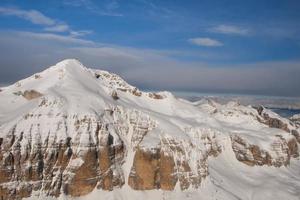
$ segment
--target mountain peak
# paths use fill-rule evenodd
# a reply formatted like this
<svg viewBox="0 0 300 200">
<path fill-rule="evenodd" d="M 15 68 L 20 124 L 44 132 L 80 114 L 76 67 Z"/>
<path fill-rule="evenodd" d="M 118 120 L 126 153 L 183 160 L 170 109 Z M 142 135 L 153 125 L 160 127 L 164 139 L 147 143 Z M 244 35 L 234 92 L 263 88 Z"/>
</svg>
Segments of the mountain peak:
<svg viewBox="0 0 300 200">
<path fill-rule="evenodd" d="M 74 64 L 75 63 L 81 65 L 82 65 L 80 61 L 76 59 L 72 58 L 69 58 L 65 59 L 57 63 L 56 65 L 61 65 L 59 66 L 63 65 Z"/>
<path fill-rule="evenodd" d="M 59 62 L 54 66 L 56 66 L 60 68 L 86 68 L 79 60 L 75 59 L 65 59 Z"/>
</svg>

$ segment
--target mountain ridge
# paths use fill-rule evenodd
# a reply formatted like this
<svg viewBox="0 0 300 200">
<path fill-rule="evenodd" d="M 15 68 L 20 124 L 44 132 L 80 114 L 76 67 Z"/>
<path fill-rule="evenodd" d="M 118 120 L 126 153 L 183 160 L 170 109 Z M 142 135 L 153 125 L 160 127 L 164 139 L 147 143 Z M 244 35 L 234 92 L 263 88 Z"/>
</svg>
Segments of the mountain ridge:
<svg viewBox="0 0 300 200">
<path fill-rule="evenodd" d="M 253 185 L 249 191 L 242 187 L 234 184 L 230 178 L 239 175 L 229 169 L 231 164 L 242 176 L 247 171 L 256 178 L 269 175 L 268 170 L 277 172 L 286 177 L 288 187 L 277 188 L 278 192 L 266 189 L 266 195 L 260 193 L 256 198 L 270 199 L 281 193 L 293 199 L 297 199 L 297 191 L 300 187 L 295 176 L 300 173 L 293 165 L 299 165 L 299 125 L 292 122 L 263 107 L 255 108 L 240 105 L 236 102 L 230 102 L 224 105 L 211 101 L 194 103 L 176 98 L 169 92 L 152 93 L 144 92 L 129 84 L 117 75 L 106 71 L 89 69 L 76 60 L 67 59 L 41 72 L 2 89 L 0 97 L 0 197 L 7 199 L 38 198 L 84 198 L 97 193 L 108 195 L 111 199 L 134 198 L 165 198 L 165 191 L 174 191 L 178 194 L 185 195 L 189 192 L 194 197 L 203 195 L 208 199 L 218 198 L 227 199 L 251 199 L 251 193 L 259 191 L 253 186 L 267 187 L 258 182 L 241 179 L 240 185 Z M 226 166 L 224 172 L 220 171 L 220 165 Z M 290 175 L 284 173 L 282 167 L 289 171 Z M 241 189 L 235 192 L 235 186 Z M 137 191 L 146 191 L 145 195 Z M 213 190 L 220 192 L 214 195 Z"/>
</svg>

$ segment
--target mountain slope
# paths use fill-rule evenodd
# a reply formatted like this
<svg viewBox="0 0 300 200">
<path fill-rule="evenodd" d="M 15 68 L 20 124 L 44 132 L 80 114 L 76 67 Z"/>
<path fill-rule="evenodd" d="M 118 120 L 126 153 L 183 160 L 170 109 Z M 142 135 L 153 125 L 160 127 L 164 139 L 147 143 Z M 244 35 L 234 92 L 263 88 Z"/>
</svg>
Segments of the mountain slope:
<svg viewBox="0 0 300 200">
<path fill-rule="evenodd" d="M 243 106 L 233 102 L 223 105 L 210 101 L 205 101 L 193 103 L 175 98 L 170 92 L 150 93 L 143 92 L 130 85 L 117 75 L 105 71 L 88 69 L 76 60 L 69 59 L 61 62 L 42 72 L 20 81 L 8 87 L 1 88 L 0 97 L 0 196 L 4 199 L 20 199 L 26 197 L 33 199 L 45 198 L 122 199 L 175 199 L 189 199 L 193 198 L 214 199 L 267 199 L 278 198 L 299 199 L 300 178 L 299 145 L 300 141 L 298 125 L 262 107 L 257 109 Z"/>
</svg>

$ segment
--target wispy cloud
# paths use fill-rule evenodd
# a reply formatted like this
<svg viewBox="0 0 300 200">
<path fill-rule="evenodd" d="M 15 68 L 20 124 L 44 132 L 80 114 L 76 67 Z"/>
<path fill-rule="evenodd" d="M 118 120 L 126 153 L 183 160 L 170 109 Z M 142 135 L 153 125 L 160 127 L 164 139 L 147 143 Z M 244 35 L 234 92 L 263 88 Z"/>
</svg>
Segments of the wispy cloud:
<svg viewBox="0 0 300 200">
<path fill-rule="evenodd" d="M 36 10 L 24 10 L 17 8 L 12 8 L 0 7 L 0 15 L 13 16 L 18 17 L 25 20 L 30 21 L 31 23 L 44 26 L 43 30 L 47 32 L 65 33 L 69 33 L 70 38 L 71 37 L 81 37 L 88 34 L 90 34 L 94 31 L 88 30 L 75 30 L 71 29 L 69 25 L 67 23 L 56 20 L 46 16 L 42 13 Z"/>
<path fill-rule="evenodd" d="M 17 36 L 23 35 L 29 38 L 42 40 L 47 41 L 47 40 L 53 42 L 65 43 L 79 45 L 91 45 L 95 44 L 93 41 L 77 38 L 70 36 L 65 36 L 56 34 L 48 33 L 44 33 L 26 32 L 12 32 L 17 35 L 19 35 Z"/>
<path fill-rule="evenodd" d="M 89 0 L 63 0 L 63 4 L 70 6 L 76 7 L 80 7 L 83 6 L 87 8 L 92 9 L 92 2 Z"/>
<path fill-rule="evenodd" d="M 105 3 L 105 8 L 108 10 L 115 10 L 119 8 L 120 6 L 118 2 L 114 0 L 109 1 L 106 5 Z"/>
<path fill-rule="evenodd" d="M 68 32 L 70 37 L 82 37 L 86 35 L 91 34 L 94 32 L 90 30 L 74 30 L 69 27 L 69 25 L 65 24 L 57 24 L 57 25 L 49 27 L 44 28 L 45 31 L 50 32 L 54 32 L 59 33 Z"/>
<path fill-rule="evenodd" d="M 203 46 L 212 47 L 223 46 L 223 43 L 217 40 L 209 38 L 203 37 L 200 37 L 196 38 L 192 38 L 187 41 L 190 42 L 192 44 L 199 46 Z"/>
<path fill-rule="evenodd" d="M 46 16 L 40 12 L 35 10 L 23 10 L 16 8 L 12 8 L 0 7 L 0 14 L 10 16 L 15 16 L 31 22 L 31 23 L 41 25 L 49 25 L 47 26 L 53 25 L 56 23 L 55 20 L 52 19 Z"/>
<path fill-rule="evenodd" d="M 240 27 L 231 25 L 218 25 L 218 26 L 210 28 L 209 31 L 212 32 L 224 34 L 233 35 L 248 35 L 250 34 L 250 30 L 245 28 Z"/>
<path fill-rule="evenodd" d="M 70 30 L 70 27 L 66 24 L 57 24 L 57 25 L 49 27 L 46 27 L 44 30 L 51 32 L 66 32 Z"/>
<path fill-rule="evenodd" d="M 73 37 L 80 37 L 91 34 L 94 32 L 90 30 L 81 30 L 79 31 L 70 31 L 70 35 Z"/>
<path fill-rule="evenodd" d="M 100 7 L 90 0 L 64 0 L 63 3 L 65 5 L 75 7 L 82 7 L 89 11 L 99 15 L 108 16 L 119 17 L 123 16 L 123 14 L 117 11 L 120 6 L 120 4 L 115 0 L 104 1 Z"/>
<path fill-rule="evenodd" d="M 146 8 L 146 12 L 152 16 L 167 17 L 167 18 L 174 15 L 173 11 L 168 8 L 164 7 L 161 5 L 158 6 L 157 4 L 150 0 L 139 0 L 138 2 L 143 4 Z"/>
</svg>

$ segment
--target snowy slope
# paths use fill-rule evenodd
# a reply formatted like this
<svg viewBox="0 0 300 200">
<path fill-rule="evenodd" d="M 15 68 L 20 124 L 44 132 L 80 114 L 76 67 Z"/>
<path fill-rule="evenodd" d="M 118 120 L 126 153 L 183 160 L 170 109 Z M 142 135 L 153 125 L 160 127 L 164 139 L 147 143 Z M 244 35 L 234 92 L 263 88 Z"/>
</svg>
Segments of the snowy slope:
<svg viewBox="0 0 300 200">
<path fill-rule="evenodd" d="M 300 193 L 299 129 L 298 125 L 262 107 L 257 109 L 240 105 L 234 102 L 222 105 L 209 100 L 194 103 L 176 98 L 169 92 L 151 93 L 143 92 L 130 85 L 117 75 L 105 71 L 89 69 L 76 60 L 67 59 L 43 71 L 5 88 L 1 88 L 0 97 L 0 197 L 11 199 L 136 199 L 299 199 Z"/>
</svg>

